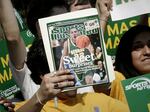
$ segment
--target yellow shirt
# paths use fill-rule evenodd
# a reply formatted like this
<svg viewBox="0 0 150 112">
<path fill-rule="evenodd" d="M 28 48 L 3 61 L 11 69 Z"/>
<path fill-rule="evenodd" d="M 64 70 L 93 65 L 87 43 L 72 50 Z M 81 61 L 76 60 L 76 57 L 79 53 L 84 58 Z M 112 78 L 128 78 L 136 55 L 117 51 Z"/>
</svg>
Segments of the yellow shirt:
<svg viewBox="0 0 150 112">
<path fill-rule="evenodd" d="M 58 109 L 54 108 L 54 102 L 52 101 L 47 102 L 46 104 L 41 111 L 42 112 L 129 112 L 128 106 L 127 105 L 123 103 L 118 100 L 116 100 L 102 93 L 87 93 L 83 94 L 80 94 L 73 98 L 67 99 L 69 100 L 62 101 L 58 101 Z M 15 110 L 24 104 L 25 102 L 21 103 L 17 103 L 16 106 Z"/>
<path fill-rule="evenodd" d="M 125 78 L 122 73 L 115 71 L 115 80 L 112 82 L 111 87 L 110 96 L 123 102 L 127 104 L 126 98 L 124 92 L 123 87 L 122 89 L 121 81 L 124 80 L 125 80 Z"/>
</svg>

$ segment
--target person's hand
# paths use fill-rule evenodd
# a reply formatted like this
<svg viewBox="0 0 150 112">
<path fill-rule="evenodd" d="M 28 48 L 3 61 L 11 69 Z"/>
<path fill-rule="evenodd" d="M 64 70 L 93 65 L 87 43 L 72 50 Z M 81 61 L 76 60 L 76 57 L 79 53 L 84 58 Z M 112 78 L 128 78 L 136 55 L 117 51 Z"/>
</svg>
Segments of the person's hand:
<svg viewBox="0 0 150 112">
<path fill-rule="evenodd" d="M 92 7 L 90 3 L 90 2 L 87 4 L 81 5 L 77 5 L 78 0 L 74 0 L 76 1 L 70 5 L 70 10 L 71 12 L 74 11 L 85 9 L 90 8 Z"/>
<path fill-rule="evenodd" d="M 9 112 L 14 112 L 14 108 L 16 106 L 13 104 L 8 100 L 0 97 L 0 104 L 2 104 L 7 108 Z"/>
<path fill-rule="evenodd" d="M 74 76 L 70 74 L 70 71 L 68 70 L 63 70 L 61 71 L 53 72 L 49 74 L 44 75 L 42 81 L 40 88 L 38 91 L 38 94 L 39 98 L 44 105 L 48 100 L 50 100 L 56 96 L 60 93 L 61 93 L 62 89 L 69 86 L 74 86 Z"/>
<path fill-rule="evenodd" d="M 98 7 L 100 14 L 101 19 L 105 20 L 106 22 L 109 16 L 110 16 L 110 12 L 108 11 L 112 10 L 112 0 L 97 0 L 97 2 L 96 6 Z"/>
</svg>

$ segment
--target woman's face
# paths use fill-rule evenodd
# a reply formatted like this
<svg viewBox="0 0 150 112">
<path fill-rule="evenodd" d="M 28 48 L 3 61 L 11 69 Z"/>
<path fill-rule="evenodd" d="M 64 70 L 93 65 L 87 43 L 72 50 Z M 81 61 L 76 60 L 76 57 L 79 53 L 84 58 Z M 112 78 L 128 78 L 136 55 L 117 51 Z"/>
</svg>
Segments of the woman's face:
<svg viewBox="0 0 150 112">
<path fill-rule="evenodd" d="M 133 42 L 132 51 L 131 53 L 132 63 L 136 70 L 142 74 L 150 73 L 150 32 L 143 32 L 136 36 L 135 40 Z"/>
</svg>

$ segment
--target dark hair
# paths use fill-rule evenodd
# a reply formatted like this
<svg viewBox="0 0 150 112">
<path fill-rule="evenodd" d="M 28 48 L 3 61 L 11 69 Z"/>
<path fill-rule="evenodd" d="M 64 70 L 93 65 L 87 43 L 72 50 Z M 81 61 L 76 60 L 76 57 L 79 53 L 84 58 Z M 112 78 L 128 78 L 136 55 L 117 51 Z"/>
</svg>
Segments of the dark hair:
<svg viewBox="0 0 150 112">
<path fill-rule="evenodd" d="M 29 4 L 31 0 L 11 0 L 12 3 L 15 9 L 16 8 L 18 10 L 26 10 L 28 5 Z"/>
<path fill-rule="evenodd" d="M 67 3 L 63 0 L 32 0 L 29 5 L 28 7 L 27 16 L 27 23 L 30 30 L 35 36 L 37 36 L 36 23 L 38 20 L 39 19 L 41 18 L 50 16 L 62 13 L 64 13 L 69 10 Z M 61 9 L 57 10 L 53 9 L 56 7 L 58 7 Z"/>
<path fill-rule="evenodd" d="M 150 27 L 149 27 L 145 25 L 138 25 L 136 26 L 135 26 L 129 29 L 122 37 L 118 46 L 118 48 L 116 54 L 115 66 L 115 70 L 120 72 L 123 73 L 126 78 L 129 78 L 140 75 L 136 69 L 134 67 L 132 63 L 131 55 L 133 42 L 136 36 L 144 32 L 150 32 Z"/>
<path fill-rule="evenodd" d="M 48 62 L 47 61 L 45 52 L 43 42 L 41 39 L 35 39 L 32 45 L 29 50 L 27 57 L 27 65 L 31 72 L 31 77 L 33 81 L 37 84 L 41 84 L 41 80 L 42 81 L 40 77 L 41 75 L 44 76 L 45 74 L 50 72 L 48 65 Z"/>
</svg>

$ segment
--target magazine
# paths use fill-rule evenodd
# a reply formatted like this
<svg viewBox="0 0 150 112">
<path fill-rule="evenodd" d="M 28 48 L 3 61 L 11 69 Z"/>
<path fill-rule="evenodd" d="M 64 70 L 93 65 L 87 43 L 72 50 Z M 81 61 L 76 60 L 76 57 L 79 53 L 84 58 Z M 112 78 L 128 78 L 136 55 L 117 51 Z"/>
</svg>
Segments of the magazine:
<svg viewBox="0 0 150 112">
<path fill-rule="evenodd" d="M 130 112 L 150 112 L 150 74 L 147 74 L 140 76 L 124 80 L 122 82 L 123 87 L 125 94 L 130 110 Z"/>
<path fill-rule="evenodd" d="M 100 25 L 97 11 L 94 7 L 90 9 L 86 9 L 78 11 L 71 12 L 54 16 L 39 19 L 39 23 L 43 41 L 48 62 L 51 73 L 52 72 L 57 70 L 70 69 L 71 73 L 71 74 L 75 76 L 75 86 L 76 88 L 88 86 L 98 84 L 110 84 L 110 82 L 114 79 L 112 69 L 114 68 L 111 66 L 112 62 L 107 60 L 109 60 L 107 55 L 102 32 L 100 29 Z M 69 90 L 74 88 L 75 87 L 68 87 L 63 90 Z"/>
</svg>

